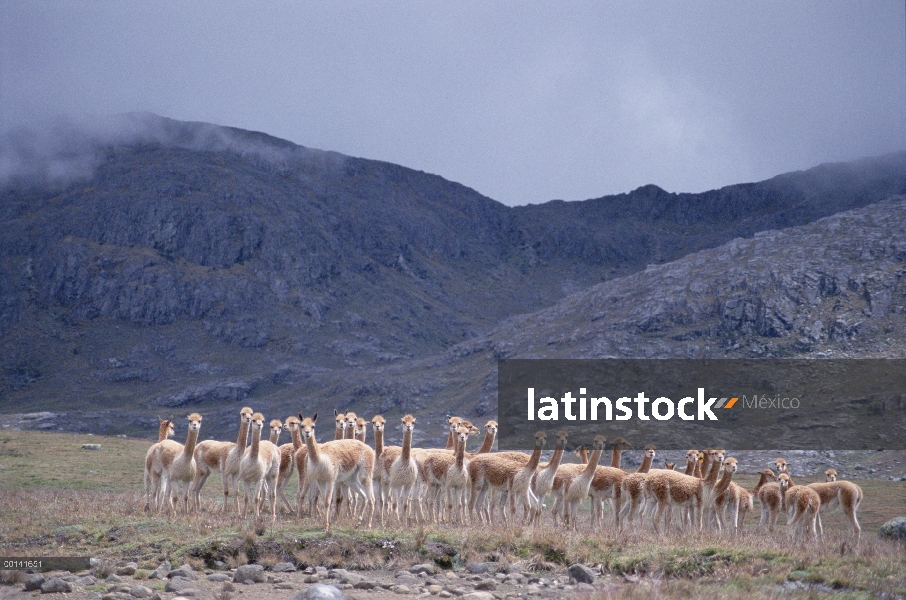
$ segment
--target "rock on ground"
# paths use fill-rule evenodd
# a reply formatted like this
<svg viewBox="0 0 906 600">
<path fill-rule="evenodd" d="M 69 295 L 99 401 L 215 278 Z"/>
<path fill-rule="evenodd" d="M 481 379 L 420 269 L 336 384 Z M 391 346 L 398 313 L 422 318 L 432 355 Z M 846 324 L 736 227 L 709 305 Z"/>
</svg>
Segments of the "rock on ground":
<svg viewBox="0 0 906 600">
<path fill-rule="evenodd" d="M 238 583 L 243 583 L 250 580 L 256 583 L 264 583 L 266 579 L 263 566 L 259 564 L 248 564 L 238 567 L 233 577 L 233 582 Z"/>
<path fill-rule="evenodd" d="M 48 580 L 41 585 L 40 588 L 42 594 L 49 593 L 68 593 L 72 591 L 72 587 L 71 584 L 58 577 Z"/>
<path fill-rule="evenodd" d="M 568 569 L 570 580 L 579 583 L 583 583 L 590 584 L 594 582 L 595 578 L 595 572 L 590 568 L 580 563 L 572 564 Z"/>
<path fill-rule="evenodd" d="M 44 576 L 38 573 L 27 576 L 24 582 L 24 591 L 34 591 L 40 589 L 46 580 Z"/>
<path fill-rule="evenodd" d="M 177 576 L 170 579 L 166 584 L 165 591 L 170 592 L 180 592 L 184 590 L 193 588 L 195 585 L 195 581 L 182 577 Z"/>
<path fill-rule="evenodd" d="M 323 584 L 315 584 L 305 589 L 293 596 L 292 600 L 345 600 L 343 593 L 336 587 Z"/>
<path fill-rule="evenodd" d="M 879 531 L 879 537 L 900 541 L 906 541 L 906 517 L 896 517 L 883 524 Z"/>
</svg>

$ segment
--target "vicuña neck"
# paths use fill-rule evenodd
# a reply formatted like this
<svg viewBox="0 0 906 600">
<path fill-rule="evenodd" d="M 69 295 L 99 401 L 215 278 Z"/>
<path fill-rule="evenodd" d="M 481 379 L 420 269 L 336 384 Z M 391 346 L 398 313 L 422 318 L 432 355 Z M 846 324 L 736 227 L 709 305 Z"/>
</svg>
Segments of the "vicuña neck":
<svg viewBox="0 0 906 600">
<path fill-rule="evenodd" d="M 382 455 L 384 447 L 383 430 L 375 430 L 374 434 L 375 448 L 375 454 L 376 458 Z"/>
<path fill-rule="evenodd" d="M 492 431 L 488 430 L 483 441 L 482 445 L 476 453 L 476 454 L 489 453 L 492 449 L 495 438 L 495 435 Z"/>
<path fill-rule="evenodd" d="M 719 495 L 728 488 L 730 484 L 732 479 L 733 473 L 730 469 L 725 468 L 723 475 L 720 480 L 715 487 L 715 493 Z"/>
<path fill-rule="evenodd" d="M 335 440 L 340 440 L 344 439 L 345 429 L 346 428 L 341 428 L 337 427 L 335 431 Z"/>
<path fill-rule="evenodd" d="M 552 456 L 549 462 L 545 468 L 548 469 L 552 469 L 555 471 L 559 467 L 565 448 L 565 443 L 558 442 L 555 448 Z"/>
<path fill-rule="evenodd" d="M 612 451 L 612 458 L 610 466 L 617 469 L 621 468 L 621 460 L 622 450 L 614 447 Z"/>
<path fill-rule="evenodd" d="M 721 463 L 718 461 L 714 461 L 709 470 L 706 478 L 705 482 L 711 486 L 715 485 L 717 481 Z"/>
<path fill-rule="evenodd" d="M 757 494 L 762 487 L 768 482 L 768 477 L 765 473 L 761 473 L 759 480 L 754 488 L 749 491 L 753 494 Z"/>
<path fill-rule="evenodd" d="M 199 429 L 190 429 L 188 433 L 187 440 L 183 450 L 185 455 L 188 457 L 192 457 L 194 452 L 199 432 Z"/>
<path fill-rule="evenodd" d="M 294 451 L 298 450 L 303 444 L 301 436 L 301 432 L 299 428 L 295 426 L 295 428 L 291 430 L 292 440 Z"/>
<path fill-rule="evenodd" d="M 706 454 L 701 464 L 699 477 L 703 478 L 707 478 L 710 473 L 709 469 L 710 469 L 712 463 L 712 459 L 710 455 Z"/>
<path fill-rule="evenodd" d="M 542 450 L 542 446 L 540 444 L 536 444 L 530 457 L 530 459 L 525 468 L 531 470 L 535 470 L 539 464 Z"/>
<path fill-rule="evenodd" d="M 255 461 L 258 457 L 260 445 L 261 428 L 255 427 L 252 432 L 252 440 L 251 447 L 249 451 L 250 457 Z"/>
<path fill-rule="evenodd" d="M 275 431 L 272 430 L 271 432 L 269 441 L 273 444 L 276 445 L 278 444 L 279 438 L 280 433 L 279 430 Z"/>
<path fill-rule="evenodd" d="M 445 450 L 454 450 L 458 445 L 458 438 L 456 437 L 452 428 L 449 429 L 448 437 L 445 446 Z"/>
<path fill-rule="evenodd" d="M 465 441 L 461 442 L 457 441 L 455 459 L 456 465 L 459 470 L 462 471 L 464 465 L 465 447 L 466 446 Z"/>
<path fill-rule="evenodd" d="M 593 450 L 589 458 L 589 461 L 585 468 L 583 472 L 586 475 L 593 475 L 598 465 L 601 456 L 604 451 L 596 449 L 597 450 Z"/>
<path fill-rule="evenodd" d="M 412 440 L 412 431 L 407 429 L 404 433 L 403 438 L 403 444 L 401 454 L 402 461 L 406 462 L 410 459 Z"/>
<path fill-rule="evenodd" d="M 653 460 L 654 456 L 651 456 L 646 452 L 642 462 L 637 471 L 637 473 L 646 473 L 650 470 Z"/>
<path fill-rule="evenodd" d="M 320 452 L 317 443 L 315 439 L 314 432 L 312 435 L 305 438 L 305 441 L 307 449 L 307 453 L 309 460 L 313 462 L 317 462 L 320 456 Z"/>
<path fill-rule="evenodd" d="M 169 428 L 169 421 L 161 423 L 159 430 L 159 435 L 158 442 L 164 441 L 168 438 Z"/>
<path fill-rule="evenodd" d="M 237 439 L 237 446 L 244 449 L 248 445 L 249 423 L 244 417 L 241 422 L 240 427 L 239 433 Z"/>
</svg>

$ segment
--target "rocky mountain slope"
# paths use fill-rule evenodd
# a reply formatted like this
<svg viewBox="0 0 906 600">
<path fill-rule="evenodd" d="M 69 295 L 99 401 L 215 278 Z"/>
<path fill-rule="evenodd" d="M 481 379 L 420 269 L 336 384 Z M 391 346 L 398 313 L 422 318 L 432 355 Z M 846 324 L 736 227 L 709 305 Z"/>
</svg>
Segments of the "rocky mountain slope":
<svg viewBox="0 0 906 600">
<path fill-rule="evenodd" d="M 650 185 L 626 194 L 585 201 L 510 208 L 439 177 L 393 165 L 308 149 L 259 133 L 132 114 L 114 129 L 62 132 L 50 152 L 20 135 L 0 144 L 3 166 L 18 165 L 2 182 L 0 209 L 0 412 L 69 411 L 58 427 L 109 431 L 143 432 L 158 411 L 206 410 L 216 417 L 205 421 L 205 433 L 220 436 L 232 430 L 237 403 L 250 403 L 271 414 L 347 406 L 365 413 L 445 406 L 452 401 L 473 415 L 491 412 L 492 376 L 486 365 L 499 356 L 692 355 L 731 351 L 741 353 L 814 352 L 827 342 L 838 350 L 864 333 L 860 308 L 838 314 L 817 328 L 775 280 L 749 278 L 717 314 L 702 291 L 717 274 L 675 259 L 765 230 L 800 225 L 906 191 L 906 153 L 834 165 L 700 194 L 671 194 Z M 890 319 L 890 304 L 874 280 L 841 279 L 841 291 L 856 285 L 877 320 Z M 655 301 L 631 295 L 653 272 L 691 285 Z M 767 249 L 774 233 L 733 244 L 759 244 L 756 251 L 723 246 L 721 260 L 736 265 Z M 590 310 L 586 304 L 604 281 L 613 298 Z M 434 365 L 447 365 L 455 374 L 443 377 Z M 811 280 L 796 283 L 807 295 Z"/>
<path fill-rule="evenodd" d="M 826 358 L 906 358 L 906 196 L 897 196 L 861 209 L 840 213 L 805 226 L 763 232 L 750 239 L 738 239 L 626 277 L 602 283 L 568 297 L 547 309 L 509 319 L 488 334 L 456 345 L 439 356 L 368 369 L 345 369 L 312 374 L 305 379 L 303 397 L 281 400 L 274 394 L 274 405 L 288 414 L 296 407 L 321 407 L 320 397 L 343 398 L 342 406 L 367 414 L 377 410 L 391 417 L 411 410 L 432 416 L 419 420 L 421 437 L 435 441 L 440 437 L 443 411 L 452 406 L 461 413 L 477 417 L 496 417 L 496 361 L 502 358 L 756 358 L 779 357 Z"/>
</svg>

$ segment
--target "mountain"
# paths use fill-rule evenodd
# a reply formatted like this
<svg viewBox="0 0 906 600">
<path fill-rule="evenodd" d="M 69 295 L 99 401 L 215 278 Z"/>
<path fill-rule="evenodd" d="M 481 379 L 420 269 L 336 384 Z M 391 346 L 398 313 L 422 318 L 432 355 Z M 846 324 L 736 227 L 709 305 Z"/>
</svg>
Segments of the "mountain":
<svg viewBox="0 0 906 600">
<path fill-rule="evenodd" d="M 59 427 L 145 433 L 156 412 L 192 407 L 219 415 L 205 423 L 208 435 L 232 431 L 239 402 L 283 416 L 293 402 L 304 404 L 291 412 L 361 406 L 386 410 L 464 397 L 442 379 L 399 385 L 381 375 L 466 353 L 483 344 L 510 344 L 491 333 L 605 282 L 621 287 L 650 267 L 770 229 L 801 225 L 906 192 L 906 153 L 832 165 L 698 194 L 672 194 L 653 186 L 589 201 L 508 207 L 440 177 L 394 165 L 305 148 L 261 133 L 137 114 L 89 127 L 60 127 L 45 138 L 19 132 L 2 139 L 0 151 L 0 411 L 78 411 L 78 423 L 60 423 Z M 486 392 L 465 402 L 466 409 L 490 411 Z M 455 384 L 473 390 L 474 382 Z"/>
<path fill-rule="evenodd" d="M 508 319 L 486 335 L 456 345 L 441 355 L 374 368 L 315 374 L 307 380 L 303 404 L 316 404 L 319 396 L 349 398 L 348 406 L 369 415 L 372 410 L 394 415 L 412 410 L 427 415 L 428 433 L 421 434 L 435 443 L 442 437 L 442 407 L 457 407 L 457 412 L 477 417 L 496 418 L 497 360 L 509 358 L 906 358 L 906 225 L 906 196 L 896 196 L 863 208 L 839 213 L 805 226 L 761 232 L 749 239 L 737 238 L 720 247 L 707 250 L 572 294 L 549 308 Z M 277 404 L 284 412 L 301 404 L 291 401 Z"/>
</svg>

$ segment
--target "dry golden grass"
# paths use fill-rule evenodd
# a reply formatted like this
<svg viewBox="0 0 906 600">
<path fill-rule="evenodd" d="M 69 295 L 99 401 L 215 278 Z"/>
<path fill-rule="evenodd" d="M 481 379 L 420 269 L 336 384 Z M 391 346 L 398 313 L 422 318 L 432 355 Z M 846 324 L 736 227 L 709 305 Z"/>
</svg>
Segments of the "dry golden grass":
<svg viewBox="0 0 906 600">
<path fill-rule="evenodd" d="M 0 439 L 0 555 L 86 555 L 137 560 L 141 568 L 153 569 L 162 558 L 201 565 L 222 561 L 232 565 L 255 561 L 267 564 L 283 560 L 360 569 L 392 568 L 432 560 L 447 568 L 480 559 L 519 563 L 536 570 L 559 568 L 576 561 L 598 566 L 615 580 L 640 577 L 638 585 L 601 592 L 598 597 L 681 597 L 706 595 L 718 598 L 787 596 L 792 593 L 822 594 L 834 590 L 852 594 L 906 594 L 906 548 L 877 538 L 879 524 L 906 510 L 906 484 L 880 481 L 860 481 L 866 495 L 860 514 L 864 541 L 854 549 L 840 514 L 825 517 L 826 538 L 815 546 L 790 543 L 783 526 L 774 536 L 754 533 L 758 515 L 750 513 L 744 537 L 707 533 L 657 536 L 647 528 L 617 535 L 609 525 L 595 532 L 586 526 L 570 533 L 545 521 L 540 527 L 417 528 L 357 530 L 341 519 L 332 535 L 323 535 L 320 522 L 280 515 L 275 526 L 215 510 L 222 500 L 219 479 L 212 476 L 205 488 L 205 509 L 186 518 L 143 513 L 142 466 L 148 441 L 3 430 Z M 101 452 L 81 451 L 82 443 L 102 443 Z M 749 486 L 751 479 L 741 475 L 738 481 Z"/>
</svg>

